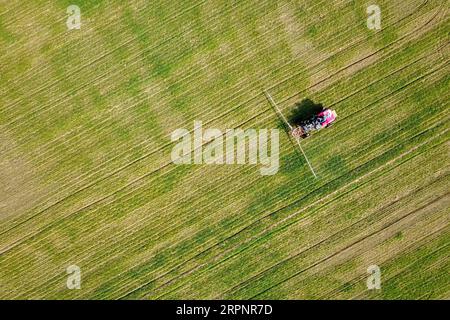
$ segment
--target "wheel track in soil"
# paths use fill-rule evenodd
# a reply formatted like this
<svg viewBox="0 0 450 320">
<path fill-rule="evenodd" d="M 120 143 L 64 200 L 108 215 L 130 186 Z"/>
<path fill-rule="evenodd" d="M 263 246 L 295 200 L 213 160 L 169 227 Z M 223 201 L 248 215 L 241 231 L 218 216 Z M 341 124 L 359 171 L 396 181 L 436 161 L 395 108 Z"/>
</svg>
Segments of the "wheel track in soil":
<svg viewBox="0 0 450 320">
<path fill-rule="evenodd" d="M 354 278 L 353 281 L 357 281 L 360 280 L 362 281 L 367 278 L 367 272 L 365 275 L 363 274 L 359 277 Z M 318 300 L 325 299 L 327 298 L 318 298 Z M 445 228 L 444 226 L 444 228 L 441 228 L 437 231 L 439 231 Z M 386 279 L 382 281 L 384 281 L 385 284 L 387 280 Z M 336 290 L 336 293 L 340 292 Z M 354 299 L 352 298 L 348 300 Z M 391 278 L 387 279 L 390 280 L 390 279 Z M 446 226 L 448 226 L 447 224 Z M 387 260 L 386 262 L 388 262 Z M 442 250 L 442 247 L 441 248 Z"/>
<path fill-rule="evenodd" d="M 270 233 L 274 233 L 280 230 L 288 227 L 293 224 L 296 224 L 299 220 L 290 223 L 286 226 L 282 226 L 278 229 L 274 229 L 279 225 L 282 224 L 289 219 L 290 219 L 290 215 L 289 217 L 284 219 L 280 222 L 277 222 L 275 227 L 272 227 L 270 231 L 265 230 L 259 234 L 261 238 L 265 237 Z M 247 245 L 244 249 L 239 251 L 239 253 L 232 255 L 229 257 L 225 258 L 221 261 L 217 262 L 213 267 L 215 267 L 219 265 L 229 259 L 238 254 L 242 251 L 247 249 L 251 250 L 251 246 L 254 244 L 249 244 L 251 245 Z M 321 244 L 327 240 L 333 237 L 335 234 L 333 234 L 333 235 L 314 245 L 312 247 L 314 247 Z M 325 204 L 327 204 L 331 203 L 339 198 L 335 198 Z M 295 215 L 306 210 L 307 209 L 303 209 L 296 213 L 295 214 Z M 348 228 L 347 227 L 343 229 L 338 231 L 337 233 L 339 233 L 344 230 Z M 254 238 L 254 242 L 258 242 L 257 238 L 255 236 Z M 364 220 L 372 218 L 370 217 L 366 217 L 361 220 Z M 307 251 L 311 249 L 311 247 L 304 249 Z M 235 248 L 230 249 L 232 250 L 237 249 L 237 245 Z M 308 209 L 309 209 L 310 205 L 307 205 Z M 247 241 L 248 244 L 252 241 Z M 356 224 L 361 222 L 357 221 Z M 367 173 L 371 175 L 371 172 Z M 342 188 L 344 188 L 348 185 L 346 185 Z M 375 179 L 379 177 L 375 177 L 374 179 Z M 371 181 L 371 180 L 367 182 L 365 183 L 367 183 Z M 319 200 L 315 202 L 320 202 Z M 268 232 L 265 234 L 263 233 Z"/>
<path fill-rule="evenodd" d="M 127 59 L 132 60 L 131 64 L 127 64 L 127 68 L 138 64 L 144 62 L 145 58 L 141 57 L 143 53 L 152 52 L 161 47 L 162 48 L 176 38 L 185 35 L 181 32 L 175 36 L 165 40 L 165 41 L 153 47 L 144 49 L 144 51 L 140 51 L 135 54 L 136 55 Z M 88 83 L 81 86 L 69 92 L 64 96 L 59 97 L 55 102 L 65 102 L 62 100 L 73 96 L 73 93 L 77 92 L 81 89 L 89 88 L 93 82 L 97 84 L 101 83 L 94 81 L 102 79 L 104 80 L 108 80 L 111 78 L 105 78 L 105 76 L 119 75 L 123 72 L 120 70 L 115 71 L 108 70 L 106 73 L 96 77 L 96 78 Z M 32 111 L 25 115 L 19 115 L 19 117 L 24 117 L 35 114 L 40 111 L 47 111 L 52 109 L 57 106 L 49 103 L 48 106 Z M 6 126 L 10 125 L 16 122 L 22 118 L 18 118 L 12 120 L 6 124 Z M 194 65 L 187 70 L 192 72 L 194 70 L 198 73 L 199 70 Z M 96 63 L 105 57 L 103 56 L 95 60 Z M 70 72 L 81 72 L 82 70 L 75 69 L 75 70 Z M 174 58 L 179 58 L 183 55 L 179 54 Z M 58 80 L 60 82 L 65 80 L 65 78 Z M 214 16 L 209 18 L 211 20 L 216 16 Z M 121 47 L 114 49 L 115 50 L 121 49 Z M 219 57 L 215 61 L 221 60 Z M 162 91 L 159 91 L 154 94 L 160 93 Z M 244 42 L 241 47 L 245 46 Z M 180 82 L 177 79 L 176 83 Z M 237 59 L 238 57 L 232 57 Z M 141 96 L 145 96 L 142 93 Z"/>
<path fill-rule="evenodd" d="M 125 165 L 103 177 L 84 187 L 79 189 L 65 198 L 62 199 L 38 213 L 28 219 L 32 219 L 35 216 L 40 214 L 49 208 L 60 203 L 70 197 L 81 192 L 98 183 L 105 180 L 110 177 L 116 174 L 134 164 L 148 157 L 149 153 Z M 237 128 L 259 116 L 268 111 L 266 110 L 253 117 L 241 123 Z M 153 171 L 155 173 L 164 168 L 168 165 L 170 165 L 170 163 L 160 167 Z M 1 232 L 0 235 L 5 233 L 14 228 L 14 226 L 6 231 Z M 173 143 L 169 143 L 164 145 L 161 149 L 171 145 Z M 341 72 L 347 68 L 344 66 L 343 70 L 338 70 L 335 74 Z M 368 58 L 368 56 L 364 57 L 357 61 L 361 61 Z M 152 154 L 161 150 L 157 150 L 150 153 Z M 320 82 L 313 85 L 314 87 L 323 81 Z M 350 67 L 356 63 L 353 63 L 347 67 Z M 308 90 L 311 86 L 302 91 Z M 388 45 L 385 47 L 389 47 L 392 43 Z M 385 48 L 377 50 L 377 52 Z M 394 42 L 397 42 L 401 39 L 399 39 Z M 433 17 L 429 22 L 435 18 Z M 28 220 L 26 220 L 22 223 L 24 223 Z M 373 55 L 372 53 L 369 57 Z"/>
<path fill-rule="evenodd" d="M 133 241 L 130 242 L 134 243 L 134 239 Z M 85 258 L 88 259 L 90 258 Z"/>
<path fill-rule="evenodd" d="M 378 221 L 391 218 L 392 212 L 386 211 L 400 202 L 422 191 L 431 185 L 448 177 L 449 173 L 438 176 L 428 184 L 412 190 L 405 195 L 385 205 L 381 208 L 370 214 L 335 232 L 331 235 L 300 251 L 282 260 L 260 272 L 252 276 L 222 293 L 219 296 L 212 299 L 224 299 L 228 295 L 245 288 L 254 281 L 258 281 L 265 275 L 282 266 L 286 263 L 306 253 L 315 249 L 328 242 L 332 243 L 341 238 L 341 236 L 359 225 L 363 225 L 369 221 L 376 220 Z"/>
<path fill-rule="evenodd" d="M 39 149 L 46 147 L 57 142 L 61 139 L 65 137 L 67 132 L 48 142 L 44 146 L 37 148 L 35 152 L 35 156 L 41 157 L 43 153 L 38 154 Z M 83 131 L 71 136 L 70 140 L 74 139 L 83 135 L 86 135 L 93 130 L 102 131 L 101 123 L 99 126 L 93 127 Z M 185 77 L 180 78 L 175 81 L 175 83 L 181 83 L 181 81 L 188 79 L 192 76 L 207 68 L 207 66 L 200 68 L 195 68 L 197 72 L 193 74 L 190 74 Z M 236 87 L 242 88 L 236 91 L 236 93 L 244 91 L 253 86 L 249 85 L 246 87 L 242 87 L 241 83 L 245 83 L 245 80 L 240 83 L 236 84 Z M 133 109 L 131 108 L 142 103 L 150 97 L 148 97 L 145 99 L 139 100 L 134 103 L 123 110 Z M 105 119 L 103 114 L 95 118 L 102 119 L 102 123 L 107 123 L 110 118 Z M 221 62 L 225 62 L 222 56 L 219 58 L 215 59 L 214 63 L 218 61 Z M 232 98 L 230 101 L 236 100 L 242 96 L 242 94 Z M 223 99 L 219 102 L 213 102 L 218 105 L 222 105 L 225 100 Z M 241 58 L 241 56 L 235 55 L 231 61 L 233 61 L 236 59 Z M 71 130 L 71 132 L 77 132 L 80 128 L 78 127 Z M 135 148 L 146 143 L 143 142 L 138 145 L 133 146 L 132 148 Z M 154 93 L 152 97 L 162 92 L 162 90 Z M 211 120 L 216 120 L 221 118 L 220 115 Z M 126 150 L 120 155 L 127 154 L 129 150 Z M 132 97 L 127 100 L 132 100 L 138 97 Z M 7 152 L 15 149 L 14 147 L 7 150 Z M 42 161 L 45 165 L 45 160 L 48 160 L 51 156 Z M 249 43 L 245 43 L 239 47 L 243 48 L 242 47 Z M 65 143 L 67 146 L 67 141 L 70 139 L 65 139 Z M 146 94 L 141 94 L 138 96 L 146 96 Z M 186 121 L 192 121 L 195 117 L 190 119 Z M 276 28 L 275 26 L 273 29 L 266 31 L 268 32 Z M 196 89 L 192 89 L 188 91 L 191 92 Z M 112 110 L 109 110 L 108 113 L 112 113 Z M 220 69 L 220 65 L 216 68 L 216 69 Z M 50 149 L 45 151 L 48 152 L 52 150 Z M 211 114 L 215 112 L 210 112 L 207 114 Z M 243 101 L 245 102 L 241 104 L 244 104 L 248 101 Z M 260 37 L 262 38 L 265 33 Z M 233 56 L 230 53 L 229 56 Z M 228 97 L 231 98 L 232 96 Z M 117 158 L 118 156 L 114 157 Z"/>
<path fill-rule="evenodd" d="M 420 261 L 421 261 L 438 252 L 448 247 L 450 244 L 446 244 L 442 245 L 436 249 L 425 255 L 421 257 L 416 261 L 412 262 L 390 277 L 384 280 L 384 282 L 394 279 L 402 274 L 402 273 L 407 272 L 409 268 L 413 266 Z M 348 299 L 351 300 L 356 300 L 361 298 L 366 292 L 363 291 L 356 295 Z M 446 225 L 437 231 L 440 231 L 444 229 L 448 229 L 449 225 L 448 224 Z"/>
<path fill-rule="evenodd" d="M 88 260 L 89 260 L 89 257 L 84 257 Z M 156 228 L 157 228 L 157 227 L 156 226 Z M 86 273 L 85 272 L 85 274 L 86 274 Z"/>
<path fill-rule="evenodd" d="M 394 24 L 398 24 L 397 23 L 402 21 L 407 18 L 419 11 L 423 6 L 422 4 L 421 6 L 417 8 L 414 12 L 396 21 Z M 291 61 L 281 66 L 280 69 L 291 63 Z M 333 55 L 324 60 L 327 60 L 331 58 L 336 55 Z M 287 79 L 291 78 L 296 75 L 294 75 L 287 78 Z M 362 41 L 357 41 L 356 44 L 358 44 Z M 135 104 L 138 104 L 142 102 L 143 101 L 137 101 L 139 102 Z M 389 24 L 387 28 L 392 27 Z M 319 62 L 316 66 L 320 64 L 322 62 Z M 351 30 L 350 30 L 346 32 L 351 32 Z M 285 79 L 281 81 L 286 81 L 286 79 Z M 365 40 L 364 38 L 360 40 Z M 350 46 L 348 47 L 352 47 L 354 46 Z M 424 3 L 425 4 L 427 1 Z M 216 59 L 219 60 L 221 59 Z M 346 47 L 345 49 L 347 49 Z M 342 51 L 341 49 L 340 51 Z"/>
<path fill-rule="evenodd" d="M 123 48 L 132 43 L 136 40 L 134 36 L 116 47 L 99 56 L 98 58 L 91 61 L 70 71 L 71 74 L 78 72 L 90 67 L 95 63 L 108 56 Z M 65 77 L 61 77 L 61 78 L 54 81 L 53 82 L 43 86 L 36 90 L 31 92 L 25 98 L 29 99 L 35 95 L 48 89 L 56 85 L 65 80 Z M 178 12 L 174 15 L 162 21 L 164 23 L 170 20 L 175 20 L 181 15 L 206 2 L 206 0 L 201 0 L 189 8 L 184 11 Z M 16 106 L 21 102 L 21 99 L 18 99 L 12 103 L 14 104 L 5 107 L 7 111 Z M 174 39 L 170 38 L 164 40 L 161 44 L 157 44 L 156 47 L 169 41 Z M 23 78 L 25 79 L 20 79 L 21 81 L 13 84 L 19 85 L 21 82 L 31 79 L 29 78 Z M 86 42 L 92 45 L 96 43 L 90 43 L 88 38 Z M 33 76 L 34 72 L 30 72 L 29 76 Z M 48 70 L 50 68 L 43 68 L 42 71 Z M 66 36 L 66 33 L 61 34 L 62 37 Z M 75 48 L 79 43 L 74 45 Z M 153 47 L 148 50 L 155 49 Z M 151 30 L 143 29 L 147 31 L 146 32 Z"/>
<path fill-rule="evenodd" d="M 131 194 L 131 193 L 136 191 L 137 190 L 133 190 L 127 194 Z M 89 207 L 92 205 L 87 205 L 86 207 L 88 208 Z M 354 114 L 357 114 L 359 112 L 354 112 Z M 96 201 L 99 202 L 103 200 L 103 199 L 98 200 L 100 201 Z M 81 208 L 81 210 L 86 209 L 86 208 Z M 380 100 L 383 99 L 382 97 Z M 117 198 L 116 200 L 118 200 Z"/>
<path fill-rule="evenodd" d="M 242 89 L 236 90 L 240 92 L 247 90 L 247 89 L 252 87 L 252 84 L 247 87 L 242 88 L 242 87 L 239 83 L 235 86 Z M 141 104 L 145 99 L 141 100 L 139 100 L 135 103 L 125 109 L 125 110 L 130 109 L 135 106 Z M 238 108 L 242 105 L 244 105 L 249 102 L 255 99 L 255 96 L 245 101 L 234 108 Z M 98 118 L 103 120 L 103 123 L 105 123 L 110 119 L 102 119 L 103 115 L 99 116 L 98 117 Z M 71 139 L 75 138 L 83 133 L 87 133 L 87 131 L 83 131 L 83 132 L 71 137 Z M 289 61 L 289 62 L 282 65 L 282 66 L 278 68 L 281 69 L 292 62 L 293 61 Z M 178 83 L 185 79 L 193 75 L 188 75 L 188 76 L 184 78 L 180 78 L 180 81 L 176 81 L 176 83 Z M 222 105 L 224 101 L 223 99 L 216 104 L 218 105 Z M 233 56 L 233 59 L 237 59 L 241 57 L 240 56 Z M 236 97 L 232 99 L 232 101 L 242 96 L 242 93 L 241 95 Z M 63 138 L 61 136 L 57 138 L 52 141 L 59 141 L 57 139 Z M 92 128 L 92 130 L 95 129 L 101 129 L 97 126 Z M 214 119 L 212 120 L 220 119 L 221 117 L 220 115 Z M 215 60 L 218 61 L 223 60 L 222 57 Z M 161 91 L 157 91 L 153 96 L 157 94 L 161 93 Z M 133 97 L 128 100 L 132 100 L 136 98 L 137 97 Z M 198 71 L 203 69 L 193 68 Z M 126 151 L 122 154 L 126 154 L 128 150 L 124 150 Z M 245 43 L 240 47 L 245 47 Z M 140 94 L 140 96 L 145 96 L 145 94 Z M 78 131 L 76 130 L 80 128 L 75 128 L 74 131 Z M 321 63 L 320 62 L 314 66 L 316 66 Z M 88 83 L 85 87 L 89 87 Z M 228 115 L 227 111 L 224 115 Z M 195 89 L 190 90 L 194 92 Z M 272 30 L 273 29 L 266 31 L 268 32 Z M 192 118 L 192 119 L 188 119 L 190 120 L 194 119 L 195 117 Z M 207 113 L 210 114 L 214 112 L 212 112 Z M 47 143 L 51 143 L 53 142 L 51 141 Z M 243 81 L 241 81 L 245 83 L 247 82 Z M 275 29 L 276 27 L 272 28 Z M 141 143 L 144 144 L 145 142 Z M 262 35 L 261 38 L 263 37 Z M 63 136 L 65 135 L 64 133 Z"/>
<path fill-rule="evenodd" d="M 422 246 L 432 242 L 434 240 L 436 240 L 439 235 L 444 229 L 448 227 L 448 224 L 426 235 L 415 241 L 411 244 L 407 246 L 400 252 L 385 260 L 380 260 L 380 263 L 377 263 L 383 271 L 384 267 L 383 266 L 394 260 L 400 255 L 406 254 L 410 254 Z M 327 300 L 336 298 L 337 295 L 342 292 L 341 287 L 338 287 L 318 296 L 317 300 Z M 368 273 L 362 273 L 354 277 L 344 281 L 350 286 L 356 285 L 358 283 L 367 279 Z M 349 299 L 349 300 L 353 299 L 359 295 L 359 294 Z M 389 277 L 386 281 L 387 281 L 391 278 Z"/>
<path fill-rule="evenodd" d="M 306 268 L 299 271 L 293 274 L 282 281 L 278 282 L 275 284 L 267 288 L 255 295 L 248 299 L 252 300 L 261 295 L 268 292 L 274 288 L 292 279 L 298 275 L 309 270 L 314 267 L 318 266 L 320 264 L 329 260 L 343 252 L 346 251 L 356 245 L 361 243 L 365 240 L 381 232 L 387 228 L 397 223 L 410 216 L 432 204 L 435 202 L 447 197 L 450 193 L 447 193 L 444 195 L 436 198 L 429 202 L 425 205 L 411 211 L 407 214 L 393 221 L 386 224 L 380 229 L 376 231 L 372 232 L 368 235 L 361 238 L 342 249 L 312 264 Z"/>
<path fill-rule="evenodd" d="M 221 253 L 217 256 L 224 256 L 235 249 L 239 246 L 244 245 L 261 237 L 263 237 L 269 232 L 285 222 L 312 207 L 318 203 L 322 202 L 342 190 L 358 182 L 365 177 L 381 170 L 397 160 L 403 158 L 403 154 L 395 158 L 358 178 L 346 184 L 329 194 L 327 196 L 313 202 L 297 212 L 288 216 L 272 226 L 272 227 L 265 230 L 256 236 L 250 238 L 245 242 L 241 243 L 226 251 Z M 286 208 L 278 208 L 278 209 L 260 218 L 254 222 L 222 240 L 211 247 L 204 250 L 182 263 L 172 269 L 161 276 L 146 283 L 151 283 L 171 272 L 178 269 L 189 262 L 193 261 L 208 251 L 216 247 L 218 247 L 222 244 L 250 228 L 263 220 L 268 218 Z M 204 264 L 182 273 L 186 275 L 206 265 Z M 410 149 L 405 155 L 414 151 L 426 143 L 423 143 Z M 288 205 L 292 205 L 293 203 L 302 201 L 306 196 Z M 180 277 L 176 277 L 165 284 L 175 281 L 174 280 Z M 130 292 L 121 297 L 124 297 L 133 292 Z M 434 139 L 434 137 L 426 141 L 428 142 Z M 140 290 L 138 288 L 132 291 Z M 218 260 L 216 256 L 215 260 Z M 318 190 L 313 190 L 314 192 Z M 358 168 L 353 169 L 357 170 Z M 342 178 L 340 177 L 336 179 Z"/>
<path fill-rule="evenodd" d="M 127 154 L 127 151 L 129 151 L 128 149 L 126 152 L 120 155 L 116 156 L 112 159 L 106 162 L 113 161 L 121 156 L 123 156 L 123 154 Z M 166 146 L 162 146 L 164 147 L 160 148 L 157 150 L 153 152 L 152 153 L 152 154 L 157 152 L 158 150 L 159 152 L 161 148 L 162 149 Z M 98 166 L 91 171 L 94 171 L 99 167 L 101 167 L 101 165 Z M 216 120 L 217 118 L 221 118 L 219 117 L 217 117 L 211 120 Z M 141 160 L 142 159 L 137 159 L 137 161 Z M 134 165 L 134 162 L 133 163 Z"/>
<path fill-rule="evenodd" d="M 396 23 L 397 23 L 405 19 L 410 16 L 409 14 L 408 16 L 404 17 L 401 19 L 395 22 Z M 411 16 L 413 14 L 418 11 L 420 11 L 418 10 L 422 7 L 418 8 L 417 10 L 412 13 L 411 12 Z M 282 64 L 281 68 L 287 65 L 287 64 L 283 65 Z M 331 58 L 330 56 L 328 59 Z M 220 60 L 219 58 L 218 60 Z M 320 62 L 319 63 L 320 65 Z"/>
</svg>

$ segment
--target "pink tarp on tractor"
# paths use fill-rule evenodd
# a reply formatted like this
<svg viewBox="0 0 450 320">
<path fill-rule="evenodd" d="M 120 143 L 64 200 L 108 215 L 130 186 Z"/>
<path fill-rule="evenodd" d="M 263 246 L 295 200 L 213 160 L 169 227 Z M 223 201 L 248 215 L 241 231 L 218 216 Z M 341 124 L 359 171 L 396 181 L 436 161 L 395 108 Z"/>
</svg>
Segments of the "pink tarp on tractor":
<svg viewBox="0 0 450 320">
<path fill-rule="evenodd" d="M 323 128 L 324 127 L 328 125 L 334 121 L 336 119 L 337 115 L 335 111 L 330 109 L 325 109 L 325 110 L 319 113 L 318 116 L 319 118 L 323 118 L 324 120 L 325 121 L 321 122 Z"/>
</svg>

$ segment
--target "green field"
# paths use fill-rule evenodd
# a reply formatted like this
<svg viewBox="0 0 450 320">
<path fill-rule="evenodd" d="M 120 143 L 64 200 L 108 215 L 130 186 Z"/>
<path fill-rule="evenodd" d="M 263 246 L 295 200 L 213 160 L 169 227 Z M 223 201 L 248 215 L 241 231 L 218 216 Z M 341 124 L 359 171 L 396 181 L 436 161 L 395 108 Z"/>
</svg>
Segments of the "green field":
<svg viewBox="0 0 450 320">
<path fill-rule="evenodd" d="M 450 299 L 450 221 L 449 44 L 449 2 L 444 0 L 376 0 L 381 9 L 382 30 L 368 30 L 366 7 L 376 1 L 354 0 L 166 1 L 18 0 L 0 2 L 0 299 Z M 262 91 L 268 91 L 286 115 L 301 100 L 307 98 L 336 110 L 339 118 L 331 128 L 316 132 L 301 143 L 318 176 L 314 178 L 298 148 L 286 132 L 280 131 L 279 172 L 270 176 L 261 175 L 258 165 L 175 165 L 171 160 L 171 133 L 180 127 L 192 130 L 195 119 L 208 128 L 281 128 L 280 120 Z M 66 7 L 76 3 L 81 9 L 81 30 L 68 30 Z M 81 270 L 81 290 L 69 290 L 66 285 L 68 265 L 78 265 Z M 368 266 L 377 264 L 381 270 L 381 290 L 367 290 Z"/>
</svg>

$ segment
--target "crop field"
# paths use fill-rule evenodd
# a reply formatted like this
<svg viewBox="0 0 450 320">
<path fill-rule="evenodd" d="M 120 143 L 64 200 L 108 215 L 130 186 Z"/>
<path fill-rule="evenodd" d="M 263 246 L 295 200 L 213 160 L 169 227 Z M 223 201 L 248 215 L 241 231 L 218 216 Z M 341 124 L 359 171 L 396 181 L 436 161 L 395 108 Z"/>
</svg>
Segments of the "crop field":
<svg viewBox="0 0 450 320">
<path fill-rule="evenodd" d="M 449 98 L 450 88 L 448 0 L 289 0 L 245 0 L 109 1 L 79 0 L 35 1 L 0 0 L 0 299 L 450 299 L 450 167 Z M 278 173 L 262 176 L 259 164 L 175 164 L 170 155 L 177 142 L 170 138 L 175 129 L 194 130 L 194 121 L 201 121 L 204 129 L 279 129 Z M 284 116 L 303 98 L 336 110 L 338 117 L 332 127 L 318 131 L 300 143 L 318 178 L 313 175 L 302 153 L 263 92 L 268 92 Z M 366 8 L 374 3 L 381 8 L 381 30 L 368 29 Z M 81 28 L 71 30 L 66 23 L 70 4 L 80 7 Z M 81 273 L 81 289 L 68 289 L 69 266 L 77 266 Z M 368 288 L 369 266 L 379 266 L 381 289 Z"/>
</svg>

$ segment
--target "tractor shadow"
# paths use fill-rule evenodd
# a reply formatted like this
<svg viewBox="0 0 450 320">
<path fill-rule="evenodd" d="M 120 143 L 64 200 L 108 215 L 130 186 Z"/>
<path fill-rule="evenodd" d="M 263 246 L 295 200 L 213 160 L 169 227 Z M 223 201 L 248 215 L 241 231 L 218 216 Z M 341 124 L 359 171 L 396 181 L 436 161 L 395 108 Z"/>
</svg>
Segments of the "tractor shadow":
<svg viewBox="0 0 450 320">
<path fill-rule="evenodd" d="M 301 101 L 296 103 L 294 108 L 288 116 L 288 121 L 294 126 L 299 125 L 303 121 L 310 119 L 322 111 L 325 107 L 321 104 L 317 104 L 310 99 L 306 98 Z"/>
</svg>

